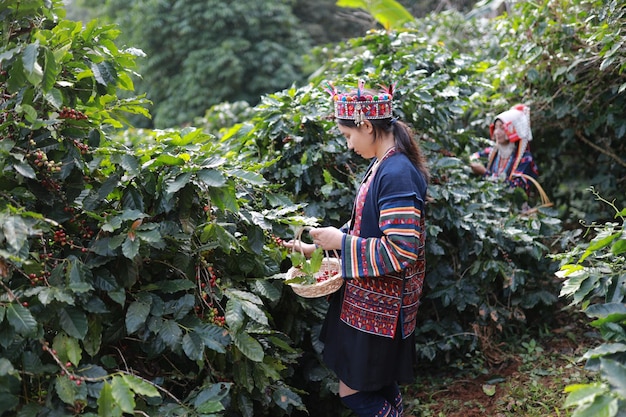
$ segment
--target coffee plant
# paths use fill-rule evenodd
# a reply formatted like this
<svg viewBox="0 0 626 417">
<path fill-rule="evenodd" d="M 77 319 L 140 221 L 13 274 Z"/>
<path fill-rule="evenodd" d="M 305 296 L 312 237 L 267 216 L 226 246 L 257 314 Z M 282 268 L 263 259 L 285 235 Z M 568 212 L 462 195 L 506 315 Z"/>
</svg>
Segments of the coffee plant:
<svg viewBox="0 0 626 417">
<path fill-rule="evenodd" d="M 570 307 L 581 309 L 591 320 L 590 324 L 597 332 L 603 343 L 586 352 L 580 360 L 585 362 L 585 367 L 597 373 L 599 381 L 593 383 L 568 386 L 565 391 L 569 393 L 564 405 L 575 408 L 575 416 L 588 417 L 603 415 L 612 417 L 623 415 L 626 411 L 626 310 L 624 302 L 626 299 L 623 288 L 626 277 L 626 231 L 624 227 L 626 216 L 626 210 L 603 198 L 596 190 L 591 188 L 596 200 L 605 204 L 615 212 L 614 221 L 586 225 L 577 231 L 584 236 L 570 251 L 554 255 L 562 263 L 557 275 L 564 280 L 560 296 L 569 300 Z"/>
<path fill-rule="evenodd" d="M 552 274 L 556 263 L 545 258 L 562 226 L 556 211 L 548 207 L 537 208 L 531 216 L 521 213 L 524 203 L 533 207 L 540 204 L 536 195 L 529 200 L 524 194 L 499 184 L 472 177 L 467 166 L 468 149 L 478 149 L 484 142 L 476 132 L 456 129 L 457 122 L 472 105 L 471 97 L 490 92 L 483 83 L 475 81 L 478 64 L 471 56 L 449 52 L 443 45 L 433 45 L 414 32 L 389 33 L 380 31 L 336 46 L 332 51 L 320 49 L 315 53 L 328 58 L 324 65 L 324 77 L 314 77 L 310 85 L 286 90 L 265 96 L 251 118 L 225 129 L 207 116 L 204 120 L 209 131 L 214 126 L 222 127 L 220 136 L 225 143 L 232 143 L 243 158 L 277 162 L 261 173 L 271 183 L 280 183 L 296 202 L 304 205 L 304 215 L 318 219 L 321 224 L 340 226 L 349 218 L 354 192 L 368 162 L 346 152 L 345 140 L 334 126 L 330 101 L 323 87 L 328 80 L 340 88 L 353 88 L 359 78 L 365 78 L 369 87 L 398 81 L 396 113 L 413 127 L 428 158 L 433 179 L 429 188 L 427 244 L 427 288 L 422 305 L 418 330 L 418 353 L 426 361 L 455 362 L 469 352 L 480 351 L 482 336 L 489 333 L 495 338 L 516 333 L 536 321 L 557 302 L 558 284 Z M 303 336 L 291 334 L 296 341 Z"/>
<path fill-rule="evenodd" d="M 349 217 L 356 186 L 368 162 L 350 154 L 332 118 L 325 82 L 348 88 L 364 77 L 369 87 L 396 83 L 396 115 L 413 127 L 429 162 L 432 177 L 427 205 L 427 285 L 420 309 L 416 348 L 423 362 L 459 367 L 468 354 L 482 354 L 491 361 L 488 343 L 544 321 L 557 299 L 560 282 L 553 276 L 559 262 L 546 256 L 572 242 L 561 237 L 561 207 L 539 207 L 538 197 L 471 176 L 466 156 L 486 143 L 488 121 L 493 109 L 476 107 L 498 102 L 498 88 L 484 56 L 454 49 L 414 28 L 395 32 L 371 31 L 365 37 L 314 50 L 309 61 L 321 67 L 306 84 L 265 95 L 255 108 L 239 102 L 215 105 L 192 128 L 156 130 L 132 129 L 128 118 L 150 117 L 148 100 L 133 96 L 136 59 L 142 51 L 117 47 L 118 27 L 66 21 L 60 2 L 14 1 L 5 2 L 0 53 L 0 196 L 0 410 L 23 416 L 90 415 L 230 416 L 329 415 L 339 407 L 336 380 L 320 361 L 321 345 L 317 337 L 326 308 L 326 300 L 298 298 L 281 280 L 291 262 L 280 241 L 292 238 L 297 225 L 342 225 Z M 509 89 L 506 99 L 524 99 Z"/>
<path fill-rule="evenodd" d="M 289 224 L 307 220 L 291 216 L 299 208 L 257 174 L 266 164 L 240 161 L 211 135 L 194 128 L 177 131 L 146 131 L 129 129 L 126 114 L 149 115 L 145 98 L 119 98 L 132 92 L 136 49 L 120 50 L 115 45 L 118 29 L 93 22 L 86 24 L 64 20 L 61 2 L 3 2 L 2 46 L 0 50 L 0 155 L 0 221 L 0 412 L 23 416 L 100 415 L 236 415 L 240 416 L 281 415 L 304 407 L 300 394 L 285 382 L 297 364 L 300 351 L 284 332 L 276 330 L 269 307 L 282 304 L 283 285 L 277 280 L 261 279 L 277 274 L 285 255 L 275 236 L 288 234 Z"/>
</svg>

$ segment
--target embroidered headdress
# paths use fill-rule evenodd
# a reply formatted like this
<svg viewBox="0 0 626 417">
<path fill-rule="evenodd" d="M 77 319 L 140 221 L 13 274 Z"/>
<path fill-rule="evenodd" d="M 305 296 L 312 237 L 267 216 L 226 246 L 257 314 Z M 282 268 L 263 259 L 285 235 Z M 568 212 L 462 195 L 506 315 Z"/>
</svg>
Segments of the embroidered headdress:
<svg viewBox="0 0 626 417">
<path fill-rule="evenodd" d="M 501 113 L 495 117 L 495 120 L 501 120 L 503 124 L 503 128 L 510 142 L 515 142 L 520 140 L 528 142 L 532 140 L 532 133 L 530 123 L 530 109 L 527 105 L 519 104 L 512 107 L 511 109 Z M 492 139 L 494 134 L 495 123 L 490 124 L 490 132 Z"/>
<path fill-rule="evenodd" d="M 394 83 L 388 87 L 382 87 L 380 93 L 374 94 L 364 89 L 364 81 L 360 79 L 356 91 L 345 93 L 338 92 L 336 88 L 330 83 L 327 84 L 327 90 L 331 96 L 334 104 L 334 114 L 337 119 L 354 120 L 355 125 L 360 126 L 365 119 L 381 119 L 392 118 L 392 106 Z"/>
<path fill-rule="evenodd" d="M 519 142 L 515 156 L 515 160 L 509 175 L 509 179 L 516 175 L 516 169 L 520 162 L 525 151 L 527 150 L 529 142 L 533 140 L 530 122 L 530 108 L 523 104 L 517 104 L 510 109 L 501 113 L 495 117 L 494 122 L 490 126 L 490 137 L 494 139 L 495 120 L 501 120 L 503 124 L 503 128 L 510 142 Z M 490 164 L 495 156 L 495 152 L 491 152 L 489 159 Z"/>
</svg>

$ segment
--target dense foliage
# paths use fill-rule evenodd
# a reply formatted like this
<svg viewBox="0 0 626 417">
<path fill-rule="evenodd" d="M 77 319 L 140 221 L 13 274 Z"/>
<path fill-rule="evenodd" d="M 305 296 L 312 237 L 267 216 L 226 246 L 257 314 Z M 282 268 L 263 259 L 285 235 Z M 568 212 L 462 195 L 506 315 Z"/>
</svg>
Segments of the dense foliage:
<svg viewBox="0 0 626 417">
<path fill-rule="evenodd" d="M 567 1 L 548 0 L 539 2 L 519 2 L 506 13 L 494 19 L 469 19 L 457 13 L 438 14 L 417 21 L 417 30 L 426 34 L 434 42 L 444 42 L 451 49 L 472 55 L 480 61 L 478 78 L 493 88 L 484 94 L 473 98 L 473 105 L 463 119 L 463 129 L 475 122 L 487 127 L 488 119 L 517 101 L 530 105 L 534 139 L 531 146 L 539 165 L 541 182 L 554 200 L 562 218 L 568 226 L 575 225 L 581 217 L 589 222 L 612 217 L 612 213 L 603 205 L 584 198 L 585 190 L 591 184 L 603 195 L 613 196 L 621 206 L 625 204 L 626 156 L 626 51 L 625 45 L 626 5 L 619 1 Z"/>
<path fill-rule="evenodd" d="M 427 244 L 427 288 L 420 311 L 417 351 L 424 363 L 462 367 L 465 356 L 479 353 L 484 338 L 517 332 L 537 320 L 544 322 L 558 295 L 557 262 L 545 254 L 562 251 L 570 242 L 561 232 L 561 218 L 567 216 L 567 204 L 557 200 L 557 208 L 539 207 L 538 198 L 471 176 L 465 160 L 468 153 L 483 145 L 487 122 L 506 102 L 527 100 L 525 89 L 508 88 L 526 83 L 525 73 L 503 70 L 506 56 L 512 68 L 520 68 L 512 44 L 498 44 L 496 29 L 512 20 L 472 21 L 460 29 L 458 15 L 445 15 L 440 26 L 396 32 L 370 31 L 366 36 L 316 50 L 309 58 L 321 66 L 307 85 L 265 94 L 254 108 L 244 102 L 222 103 L 210 108 L 194 128 L 154 131 L 128 128 L 127 116 L 149 117 L 147 100 L 133 96 L 137 49 L 118 49 L 118 27 L 66 21 L 59 3 L 11 1 L 3 12 L 2 45 L 0 51 L 0 153 L 0 286 L 0 409 L 26 416 L 145 414 L 149 415 L 230 416 L 327 415 L 340 408 L 336 395 L 336 380 L 320 362 L 318 334 L 326 300 L 298 298 L 280 280 L 289 263 L 279 240 L 292 237 L 295 226 L 306 223 L 339 225 L 348 219 L 356 184 L 367 162 L 349 155 L 331 117 L 325 82 L 332 81 L 339 87 L 354 86 L 360 76 L 371 86 L 396 82 L 397 114 L 414 128 L 429 161 L 433 181 L 429 188 Z M 473 34 L 477 42 L 443 44 L 436 35 L 444 25 Z M 548 15 L 559 7 L 528 8 Z M 489 46 L 478 51 L 481 39 L 490 39 Z M 550 186 L 550 167 L 541 172 Z M 620 51 L 602 52 L 620 60 Z M 543 144 L 541 123 L 536 143 Z M 621 12 L 609 3 L 605 12 Z M 619 71 L 610 65 L 596 71 Z M 535 210 L 522 211 L 525 202 Z M 624 100 L 620 90 L 614 100 Z"/>
<path fill-rule="evenodd" d="M 530 216 L 519 215 L 526 195 L 471 176 L 463 160 L 453 156 L 470 137 L 465 132 L 459 137 L 450 131 L 456 117 L 462 114 L 471 96 L 484 88 L 482 84 L 470 81 L 475 63 L 470 57 L 451 53 L 442 47 L 430 45 L 421 37 L 412 33 L 389 34 L 384 32 L 371 32 L 367 36 L 337 46 L 329 55 L 342 57 L 327 61 L 324 71 L 339 86 L 354 86 L 358 76 L 368 77 L 368 85 L 386 84 L 391 80 L 400 80 L 396 96 L 401 104 L 396 111 L 420 133 L 422 146 L 429 156 L 433 178 L 428 206 L 429 227 L 427 240 L 428 292 L 420 314 L 422 321 L 419 330 L 419 355 L 428 360 L 460 357 L 463 352 L 476 350 L 478 341 L 474 329 L 476 325 L 514 332 L 515 324 L 525 323 L 526 314 L 551 305 L 556 301 L 556 282 L 551 278 L 550 263 L 545 260 L 547 237 L 557 234 L 561 223 L 545 209 Z M 265 160 L 280 159 L 262 174 L 271 182 L 280 184 L 294 196 L 294 201 L 306 204 L 305 215 L 317 218 L 324 224 L 339 226 L 348 220 L 356 184 L 367 162 L 345 154 L 342 135 L 333 126 L 329 100 L 322 88 L 325 80 L 320 78 L 314 87 L 291 89 L 265 97 L 252 119 L 224 132 L 223 140 L 241 142 L 240 152 Z"/>
<path fill-rule="evenodd" d="M 195 0 L 168 2 L 145 0 L 129 2 L 125 1 L 108 0 L 106 8 L 117 24 L 124 28 L 124 38 L 128 45 L 141 49 L 147 55 L 137 63 L 143 79 L 137 86 L 155 103 L 151 111 L 157 128 L 186 125 L 212 105 L 225 101 L 245 100 L 251 103 L 258 103 L 261 94 L 282 89 L 302 79 L 302 51 L 308 50 L 309 40 L 286 2 L 261 0 L 238 2 Z"/>
<path fill-rule="evenodd" d="M 225 415 L 260 416 L 275 408 L 278 415 L 303 406 L 298 394 L 285 383 L 299 356 L 297 348 L 275 326 L 265 304 L 279 305 L 283 285 L 258 278 L 278 273 L 282 255 L 271 235 L 274 227 L 289 219 L 290 201 L 273 191 L 256 172 L 264 166 L 228 157 L 228 149 L 197 129 L 167 132 L 131 131 L 112 142 L 110 132 L 123 121 L 123 113 L 146 113 L 143 101 L 117 98 L 118 91 L 132 90 L 131 73 L 135 56 L 115 48 L 116 29 L 91 23 L 85 26 L 62 19 L 62 9 L 50 9 L 34 2 L 30 8 L 18 1 L 11 3 L 4 20 L 2 54 L 1 194 L 0 273 L 0 411 L 12 410 L 22 416 L 75 414 L 117 416 L 136 412 L 151 415 Z"/>
<path fill-rule="evenodd" d="M 621 209 L 603 198 L 596 191 L 591 189 L 597 199 L 615 212 L 614 219 L 605 223 L 585 225 L 585 233 L 589 233 L 591 238 L 589 242 L 578 242 L 572 250 L 554 257 L 563 262 L 558 274 L 564 281 L 561 296 L 569 298 L 571 308 L 580 308 L 592 321 L 591 326 L 595 328 L 604 342 L 585 353 L 581 360 L 586 361 L 586 367 L 598 373 L 600 380 L 591 384 L 573 385 L 567 387 L 568 396 L 565 406 L 575 407 L 575 415 L 581 417 L 594 417 L 600 415 L 610 417 L 625 415 L 626 407 L 626 295 L 623 289 L 626 278 L 626 228 L 625 230 L 626 209 Z"/>
</svg>

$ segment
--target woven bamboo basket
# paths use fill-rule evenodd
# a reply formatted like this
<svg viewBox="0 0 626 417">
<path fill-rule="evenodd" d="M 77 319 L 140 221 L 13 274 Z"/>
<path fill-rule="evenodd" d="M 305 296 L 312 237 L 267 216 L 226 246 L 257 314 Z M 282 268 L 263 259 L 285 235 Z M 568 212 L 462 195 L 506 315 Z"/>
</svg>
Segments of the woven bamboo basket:
<svg viewBox="0 0 626 417">
<path fill-rule="evenodd" d="M 535 213 L 539 208 L 552 206 L 553 204 L 546 193 L 541 185 L 536 179 L 529 175 L 525 174 L 517 174 L 520 176 L 531 182 L 536 188 L 541 200 L 541 204 L 540 204 L 533 208 L 525 212 L 525 214 Z"/>
<path fill-rule="evenodd" d="M 322 260 L 320 268 L 314 275 L 316 279 L 323 278 L 313 284 L 303 284 L 291 283 L 289 284 L 295 293 L 300 296 L 306 298 L 316 298 L 332 294 L 341 288 L 343 284 L 343 279 L 341 273 L 341 266 L 340 259 L 336 251 L 333 250 L 335 257 L 331 257 L 327 250 L 325 256 Z M 299 268 L 292 266 L 285 275 L 286 280 L 292 279 L 306 274 Z M 304 227 L 298 230 L 295 237 L 292 253 L 297 245 L 300 248 L 300 252 L 304 255 L 301 245 L 300 246 L 302 233 L 310 228 Z"/>
</svg>

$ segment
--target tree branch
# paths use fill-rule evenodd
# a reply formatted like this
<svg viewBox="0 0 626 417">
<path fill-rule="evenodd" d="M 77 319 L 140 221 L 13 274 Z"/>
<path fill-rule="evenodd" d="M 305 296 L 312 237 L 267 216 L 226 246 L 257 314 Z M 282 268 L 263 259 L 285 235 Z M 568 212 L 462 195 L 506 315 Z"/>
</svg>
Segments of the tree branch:
<svg viewBox="0 0 626 417">
<path fill-rule="evenodd" d="M 616 161 L 617 163 L 626 168 L 626 162 L 617 155 L 609 150 L 607 150 L 595 144 L 588 139 L 578 130 L 575 135 L 582 141 L 596 150 L 608 156 Z"/>
</svg>

